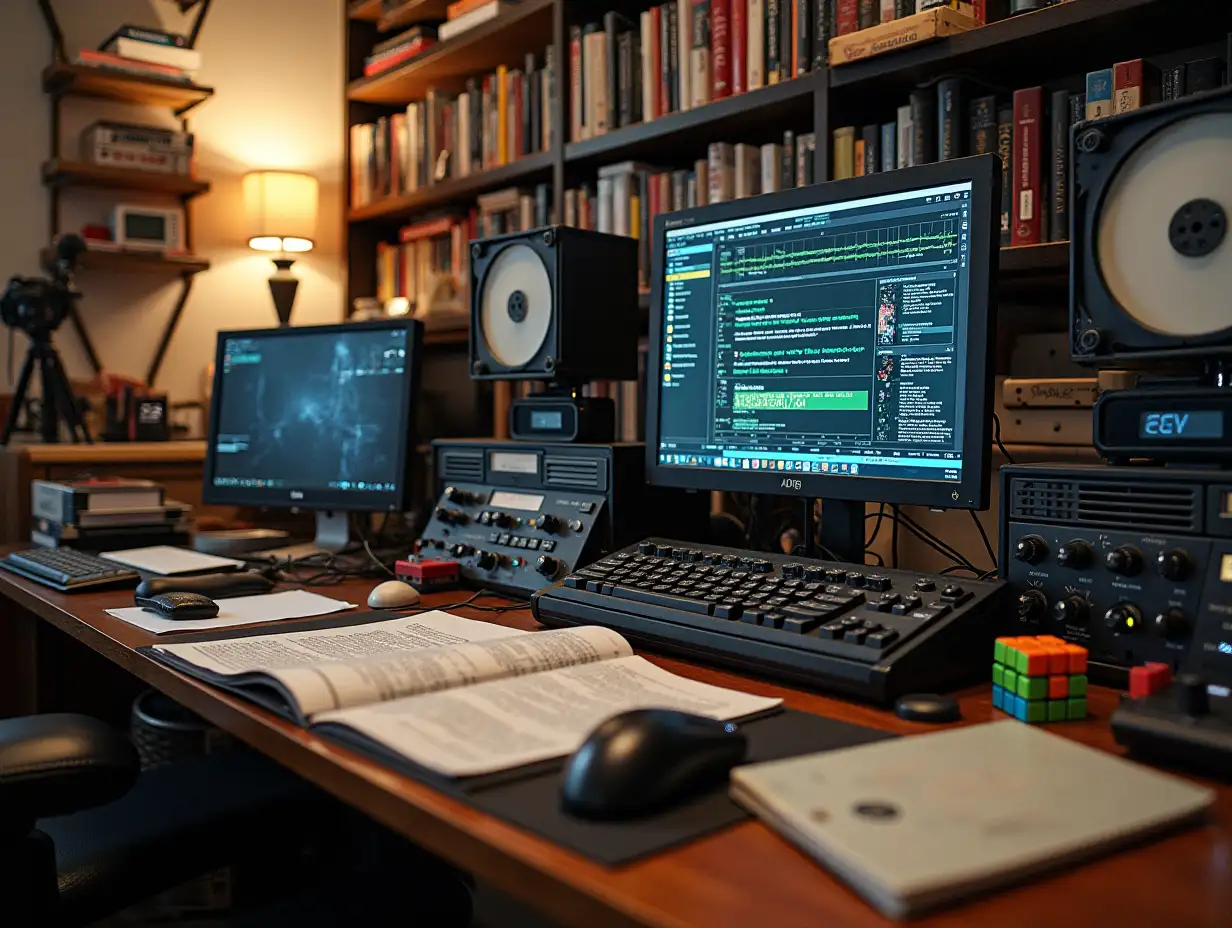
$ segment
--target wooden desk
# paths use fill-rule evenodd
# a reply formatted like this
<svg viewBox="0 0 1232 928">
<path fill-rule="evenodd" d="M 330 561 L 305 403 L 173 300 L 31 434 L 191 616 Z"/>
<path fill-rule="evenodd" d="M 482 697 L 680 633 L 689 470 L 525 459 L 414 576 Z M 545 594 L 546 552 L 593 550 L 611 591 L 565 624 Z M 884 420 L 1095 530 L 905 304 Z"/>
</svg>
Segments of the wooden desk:
<svg viewBox="0 0 1232 928">
<path fill-rule="evenodd" d="M 65 596 L 9 575 L 0 575 L 0 623 L 29 639 L 33 627 L 53 626 L 379 822 L 567 925 L 752 926 L 775 928 L 890 925 L 837 881 L 759 823 L 751 821 L 643 861 L 611 871 L 309 734 L 265 711 L 211 689 L 133 652 L 133 648 L 153 642 L 156 637 L 105 615 L 103 609 L 131 602 L 128 591 Z M 916 922 L 918 926 L 1165 925 L 1227 926 L 1232 918 L 1232 786 L 1221 785 L 1214 823 Z M 663 658 L 651 657 L 659 665 L 687 677 L 784 699 L 790 707 L 907 734 L 930 730 L 923 725 L 903 722 L 883 711 Z M 1091 720 L 1048 726 L 1054 731 L 1101 749 L 1117 752 L 1106 723 L 1117 695 L 1095 687 L 1090 696 Z M 988 686 L 960 693 L 966 722 L 984 722 L 1000 715 L 991 709 Z M 528 611 L 489 619 L 522 629 L 535 627 Z M 351 583 L 332 589 L 356 602 L 368 591 L 369 583 Z M 457 594 L 442 594 L 427 601 L 451 602 Z"/>
</svg>

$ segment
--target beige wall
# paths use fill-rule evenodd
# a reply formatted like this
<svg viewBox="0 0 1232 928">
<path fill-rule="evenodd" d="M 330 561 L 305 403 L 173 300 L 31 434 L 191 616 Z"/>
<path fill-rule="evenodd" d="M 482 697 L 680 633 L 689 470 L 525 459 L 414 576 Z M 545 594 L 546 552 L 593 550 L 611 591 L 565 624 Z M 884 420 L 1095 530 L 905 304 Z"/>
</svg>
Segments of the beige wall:
<svg viewBox="0 0 1232 928">
<path fill-rule="evenodd" d="M 198 277 L 156 383 L 176 401 L 199 398 L 203 369 L 212 355 L 215 333 L 221 329 L 275 325 L 276 319 L 266 281 L 273 269 L 267 257 L 247 250 L 243 236 L 240 179 L 246 171 L 267 167 L 314 173 L 321 185 L 321 219 L 316 250 L 298 261 L 294 270 L 301 281 L 293 320 L 297 323 L 338 321 L 342 317 L 345 288 L 340 224 L 343 146 L 341 0 L 214 0 L 198 44 L 204 60 L 199 82 L 215 88 L 217 95 L 191 114 L 197 142 L 199 176 L 214 187 L 192 205 L 196 251 L 213 262 L 210 270 Z M 0 121 L 5 139 L 0 158 L 0 277 L 38 273 L 38 252 L 50 235 L 47 192 L 39 182 L 40 164 L 47 158 L 51 104 L 41 91 L 40 72 L 51 61 L 50 42 L 34 0 L 0 0 Z M 77 281 L 85 294 L 81 313 L 106 370 L 143 377 L 180 287 L 174 277 L 83 272 Z M 189 21 L 168 0 L 52 0 L 66 34 L 68 52 L 95 47 L 118 25 L 126 23 L 187 31 Z M 80 129 L 101 117 L 174 126 L 174 119 L 165 111 L 102 101 L 69 98 L 65 103 L 61 140 L 64 155 L 75 158 Z M 96 191 L 70 191 L 63 200 L 62 229 L 76 232 L 85 222 L 102 222 L 115 199 L 142 202 L 137 196 Z M 68 325 L 55 338 L 72 377 L 88 376 L 88 363 Z M 0 361 L 0 390 L 10 381 Z"/>
</svg>

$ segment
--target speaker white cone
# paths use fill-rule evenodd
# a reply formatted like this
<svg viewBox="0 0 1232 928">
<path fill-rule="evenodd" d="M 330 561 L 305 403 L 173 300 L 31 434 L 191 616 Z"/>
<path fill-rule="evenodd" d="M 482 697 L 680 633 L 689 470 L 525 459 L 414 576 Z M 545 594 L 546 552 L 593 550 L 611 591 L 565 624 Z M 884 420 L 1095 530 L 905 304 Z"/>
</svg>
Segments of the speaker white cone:
<svg viewBox="0 0 1232 928">
<path fill-rule="evenodd" d="M 1220 113 L 1192 117 L 1165 128 L 1142 144 L 1122 165 L 1110 187 L 1096 230 L 1099 262 L 1109 291 L 1126 313 L 1144 327 L 1161 334 L 1182 337 L 1206 335 L 1232 327 L 1232 234 L 1207 256 L 1192 258 L 1178 253 L 1169 242 L 1169 227 L 1175 212 L 1189 201 L 1205 197 L 1232 213 L 1232 114 Z"/>
<path fill-rule="evenodd" d="M 523 366 L 532 360 L 540 350 L 549 331 L 552 313 L 552 286 L 547 270 L 537 253 L 526 244 L 513 244 L 503 249 L 493 261 L 484 277 L 480 308 L 480 321 L 483 339 L 494 360 L 505 367 L 514 368 Z M 524 316 L 517 310 L 510 314 L 511 300 L 516 307 L 524 307 Z"/>
</svg>

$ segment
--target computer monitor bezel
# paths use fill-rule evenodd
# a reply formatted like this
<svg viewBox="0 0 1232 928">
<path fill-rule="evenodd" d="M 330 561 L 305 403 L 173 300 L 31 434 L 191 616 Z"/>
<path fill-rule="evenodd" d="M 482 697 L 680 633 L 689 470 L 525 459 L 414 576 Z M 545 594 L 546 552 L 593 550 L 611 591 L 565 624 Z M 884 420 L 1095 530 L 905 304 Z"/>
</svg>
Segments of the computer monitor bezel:
<svg viewBox="0 0 1232 928">
<path fill-rule="evenodd" d="M 423 326 L 419 321 L 403 317 L 366 322 L 220 331 L 217 337 L 204 469 L 202 500 L 204 504 L 346 512 L 399 512 L 408 510 L 413 498 L 412 475 L 416 445 L 416 420 L 422 361 Z M 222 399 L 224 347 L 228 339 L 245 338 L 300 337 L 398 329 L 407 329 L 408 367 L 407 388 L 402 425 L 403 437 L 399 451 L 397 490 L 378 493 L 296 488 L 293 492 L 285 489 L 222 487 L 214 486 L 216 458 L 216 431 Z"/>
<path fill-rule="evenodd" d="M 1000 246 L 1001 164 L 997 155 L 980 155 L 825 183 L 656 216 L 653 233 L 646 423 L 646 481 L 657 486 L 924 506 L 932 508 L 986 509 L 989 502 L 992 434 L 991 426 L 995 339 L 995 293 Z M 961 481 L 953 482 L 792 472 L 672 466 L 660 463 L 659 418 L 664 357 L 663 280 L 668 230 L 970 181 L 972 185 L 969 275 L 968 359 L 962 447 L 963 465 Z"/>
</svg>

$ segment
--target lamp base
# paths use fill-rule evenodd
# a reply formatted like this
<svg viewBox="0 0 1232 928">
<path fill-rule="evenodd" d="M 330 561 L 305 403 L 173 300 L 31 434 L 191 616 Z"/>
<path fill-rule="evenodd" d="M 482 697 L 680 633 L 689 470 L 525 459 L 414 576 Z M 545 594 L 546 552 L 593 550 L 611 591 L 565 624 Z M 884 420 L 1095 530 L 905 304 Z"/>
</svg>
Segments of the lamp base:
<svg viewBox="0 0 1232 928">
<path fill-rule="evenodd" d="M 287 258 L 277 258 L 272 260 L 278 270 L 269 279 L 269 286 L 279 320 L 280 326 L 289 327 L 299 280 L 290 272 L 295 260 Z"/>
</svg>

